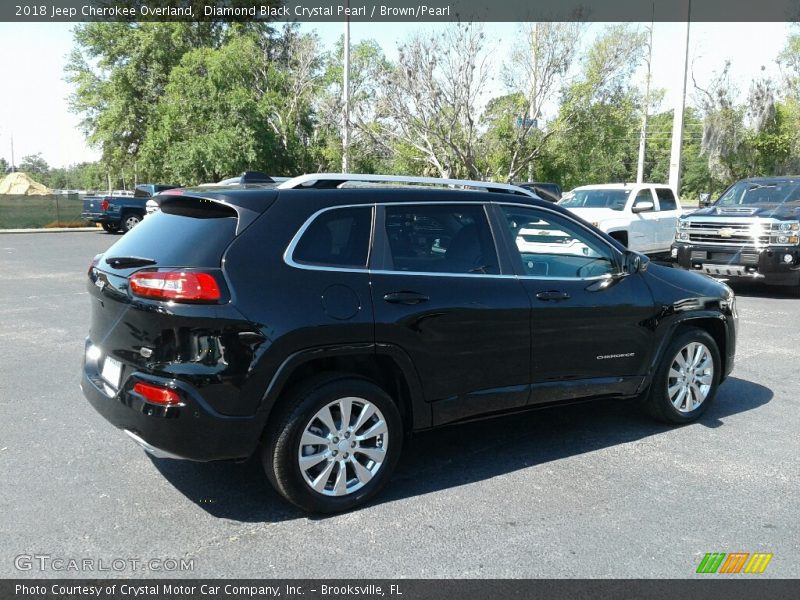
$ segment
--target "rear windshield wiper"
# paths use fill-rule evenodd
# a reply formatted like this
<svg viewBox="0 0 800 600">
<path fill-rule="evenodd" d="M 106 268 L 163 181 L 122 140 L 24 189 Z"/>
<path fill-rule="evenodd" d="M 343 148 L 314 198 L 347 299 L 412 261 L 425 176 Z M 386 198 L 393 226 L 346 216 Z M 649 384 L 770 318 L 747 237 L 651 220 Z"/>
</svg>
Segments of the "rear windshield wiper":
<svg viewBox="0 0 800 600">
<path fill-rule="evenodd" d="M 127 268 L 145 266 L 158 264 L 156 260 L 150 258 L 130 256 L 125 257 L 113 257 L 105 259 L 107 263 L 114 268 Z"/>
</svg>

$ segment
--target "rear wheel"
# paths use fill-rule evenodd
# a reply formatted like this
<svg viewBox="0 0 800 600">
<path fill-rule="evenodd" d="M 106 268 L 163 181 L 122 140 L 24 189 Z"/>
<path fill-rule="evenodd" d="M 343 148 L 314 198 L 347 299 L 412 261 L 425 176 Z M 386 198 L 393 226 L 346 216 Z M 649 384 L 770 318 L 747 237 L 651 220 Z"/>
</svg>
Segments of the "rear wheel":
<svg viewBox="0 0 800 600">
<path fill-rule="evenodd" d="M 262 452 L 262 461 L 268 477 L 275 487 L 287 500 L 306 511 L 324 513 L 345 511 L 364 503 L 378 492 L 388 481 L 400 455 L 403 440 L 402 421 L 396 405 L 382 389 L 370 381 L 345 375 L 319 377 L 292 393 L 268 430 Z"/>
<path fill-rule="evenodd" d="M 652 415 L 661 421 L 677 424 L 687 423 L 695 420 L 703 414 L 715 397 L 721 374 L 721 362 L 718 348 L 715 341 L 706 331 L 696 328 L 681 329 L 668 347 L 656 372 L 646 399 L 646 406 Z"/>
<path fill-rule="evenodd" d="M 125 232 L 128 232 L 138 225 L 141 221 L 141 216 L 137 214 L 133 213 L 126 213 L 122 219 L 122 227 Z"/>
<path fill-rule="evenodd" d="M 102 223 L 102 228 L 108 233 L 115 233 L 118 231 L 118 227 L 116 225 L 109 223 Z"/>
</svg>

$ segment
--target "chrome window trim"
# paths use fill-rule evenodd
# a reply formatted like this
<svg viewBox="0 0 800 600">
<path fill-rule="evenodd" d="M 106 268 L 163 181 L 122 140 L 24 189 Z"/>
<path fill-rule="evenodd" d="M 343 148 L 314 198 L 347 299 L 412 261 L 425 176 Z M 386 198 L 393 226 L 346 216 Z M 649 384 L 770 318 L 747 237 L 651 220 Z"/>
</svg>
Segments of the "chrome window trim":
<svg viewBox="0 0 800 600">
<path fill-rule="evenodd" d="M 376 204 L 359 204 L 339 205 L 326 207 L 317 211 L 309 217 L 307 219 L 293 237 L 283 255 L 283 259 L 286 264 L 292 267 L 305 270 L 327 271 L 361 273 L 369 271 L 368 266 L 370 261 L 373 244 L 373 240 L 375 225 Z M 297 262 L 293 256 L 295 249 L 303 235 L 313 222 L 322 214 L 329 211 L 350 208 L 365 208 L 371 211 L 369 243 L 367 255 L 366 265 L 362 267 L 340 267 L 321 264 L 307 263 Z"/>
<path fill-rule="evenodd" d="M 317 217 L 326 212 L 338 209 L 368 207 L 372 212 L 372 230 L 370 234 L 370 245 L 367 264 L 371 258 L 375 235 L 376 208 L 389 206 L 476 205 L 486 206 L 487 201 L 442 201 L 434 202 L 402 201 L 400 202 L 382 202 L 366 204 L 344 204 L 322 208 L 309 216 L 293 237 L 283 254 L 283 260 L 288 266 L 303 270 L 350 273 L 363 273 L 383 275 L 397 275 L 471 278 L 490 279 L 508 279 L 554 281 L 593 281 L 605 279 L 614 276 L 607 274 L 587 278 L 573 277 L 548 277 L 510 274 L 450 273 L 382 270 L 365 268 L 341 267 L 300 263 L 294 260 L 293 253 L 303 235 Z M 557 211 L 544 207 L 512 202 L 488 202 L 500 206 L 509 206 L 546 211 L 568 220 L 583 229 L 607 247 L 613 253 L 620 253 L 617 249 L 584 225 Z M 497 252 L 499 250 L 495 239 L 494 244 Z"/>
</svg>

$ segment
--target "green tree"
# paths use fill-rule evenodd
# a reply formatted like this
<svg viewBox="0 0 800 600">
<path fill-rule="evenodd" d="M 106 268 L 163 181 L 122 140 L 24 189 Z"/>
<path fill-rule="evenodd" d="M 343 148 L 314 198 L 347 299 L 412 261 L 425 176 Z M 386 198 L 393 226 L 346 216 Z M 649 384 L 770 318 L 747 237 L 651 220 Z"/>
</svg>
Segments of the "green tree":
<svg viewBox="0 0 800 600">
<path fill-rule="evenodd" d="M 369 173 L 390 170 L 385 160 L 391 153 L 380 133 L 375 109 L 380 90 L 380 78 L 389 68 L 389 64 L 378 42 L 374 40 L 364 40 L 350 47 L 350 121 L 351 125 L 350 144 L 350 171 Z M 328 52 L 324 57 L 325 67 L 320 89 L 314 102 L 315 123 L 313 151 L 316 170 L 337 172 L 342 168 L 344 112 L 343 89 L 343 38 L 340 38 L 332 52 Z"/>
<path fill-rule="evenodd" d="M 46 175 L 49 171 L 49 165 L 42 156 L 40 152 L 32 155 L 27 155 L 22 158 L 18 168 L 19 171 L 26 173 L 32 177 L 42 175 Z"/>
<path fill-rule="evenodd" d="M 10 165 L 6 160 L 5 158 L 1 157 L 0 158 L 0 175 L 4 174 L 10 170 Z"/>
<path fill-rule="evenodd" d="M 488 176 L 498 180 L 517 179 L 521 176 L 558 182 L 566 188 L 581 184 L 631 180 L 630 168 L 632 161 L 634 177 L 641 101 L 638 91 L 630 85 L 631 76 L 643 55 L 645 36 L 625 25 L 607 27 L 583 55 L 574 59 L 582 68 L 571 79 L 563 81 L 556 115 L 547 122 L 538 121 L 535 127 L 523 118 L 535 104 L 520 83 L 517 91 L 489 102 L 483 116 L 482 156 L 486 159 L 485 171 Z M 534 78 L 536 63 L 534 52 L 529 56 L 521 52 L 521 64 L 527 64 L 527 79 Z M 552 67 L 552 78 L 563 73 L 563 67 Z M 539 74 L 538 89 L 542 89 L 545 70 Z M 556 65 L 572 61 L 568 53 Z M 565 43 L 571 36 L 567 35 L 561 43 Z M 537 108 L 533 114 L 541 114 Z"/>
<path fill-rule="evenodd" d="M 684 131 L 682 147 L 681 174 L 681 196 L 696 201 L 700 192 L 716 193 L 720 191 L 724 184 L 712 178 L 708 168 L 708 160 L 701 152 L 701 144 L 703 123 L 698 110 L 692 107 L 687 107 L 684 112 Z M 665 111 L 651 116 L 648 121 L 646 155 L 644 177 L 647 182 L 666 183 L 669 177 L 673 116 L 673 111 Z"/>
<path fill-rule="evenodd" d="M 482 28 L 475 24 L 456 24 L 434 35 L 415 34 L 400 47 L 398 62 L 386 71 L 381 80 L 381 92 L 377 107 L 377 134 L 382 137 L 393 152 L 402 151 L 401 159 L 409 165 L 409 172 L 431 174 L 443 177 L 467 177 L 476 178 L 480 177 L 479 132 L 479 98 L 485 89 L 489 76 L 485 63 L 487 54 L 486 41 Z"/>
<path fill-rule="evenodd" d="M 730 79 L 731 62 L 727 60 L 722 70 L 713 77 L 706 89 L 695 83 L 695 89 L 698 93 L 698 101 L 703 118 L 703 134 L 701 148 L 708 161 L 708 168 L 713 178 L 719 181 L 730 183 L 745 176 L 748 170 L 747 148 L 745 133 L 746 129 L 745 125 L 746 107 L 736 103 L 737 91 Z"/>
<path fill-rule="evenodd" d="M 311 134 L 310 104 L 316 88 L 319 66 L 319 55 L 316 36 L 299 36 L 293 28 L 285 29 L 281 52 L 275 52 L 261 44 L 261 39 L 254 35 L 234 37 L 218 48 L 202 48 L 188 52 L 170 74 L 169 80 L 154 110 L 153 122 L 145 138 L 140 154 L 142 168 L 174 183 L 191 184 L 216 181 L 248 169 L 256 169 L 276 174 L 296 174 L 308 169 Z"/>
<path fill-rule="evenodd" d="M 571 126 L 556 139 L 549 155 L 551 164 L 544 163 L 541 170 L 567 188 L 585 184 L 634 181 L 636 174 L 641 104 L 639 95 L 634 91 L 620 88 L 612 95 L 606 95 L 603 100 L 582 105 L 573 105 L 564 109 L 570 111 Z"/>
<path fill-rule="evenodd" d="M 579 40 L 585 29 L 585 24 L 578 22 L 547 22 L 543 23 L 529 23 L 521 25 L 517 45 L 513 48 L 510 60 L 504 70 L 504 78 L 511 93 L 501 102 L 490 107 L 489 114 L 483 116 L 490 132 L 487 142 L 493 149 L 492 153 L 496 161 L 489 169 L 495 178 L 511 181 L 516 179 L 533 177 L 533 163 L 543 152 L 550 138 L 559 131 L 559 127 L 542 128 L 546 106 L 566 83 L 571 70 L 578 59 Z M 505 148 L 502 157 L 496 153 L 500 146 Z"/>
<path fill-rule="evenodd" d="M 70 97 L 70 108 L 82 116 L 82 126 L 89 143 L 100 148 L 104 164 L 113 171 L 126 170 L 128 179 L 132 175 L 140 149 L 155 118 L 159 99 L 165 91 L 172 71 L 187 53 L 199 48 L 215 48 L 227 42 L 230 38 L 257 32 L 267 39 L 273 30 L 265 23 L 237 23 L 229 25 L 216 22 L 140 22 L 136 23 L 92 22 L 79 25 L 74 30 L 75 44 L 65 69 L 67 81 L 73 84 L 75 90 Z"/>
</svg>

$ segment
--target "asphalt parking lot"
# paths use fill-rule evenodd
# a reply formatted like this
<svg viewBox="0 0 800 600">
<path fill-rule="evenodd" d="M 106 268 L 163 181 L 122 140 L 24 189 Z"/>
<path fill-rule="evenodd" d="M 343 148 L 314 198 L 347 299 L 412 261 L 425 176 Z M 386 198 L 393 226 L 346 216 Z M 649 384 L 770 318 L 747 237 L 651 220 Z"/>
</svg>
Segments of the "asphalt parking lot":
<svg viewBox="0 0 800 600">
<path fill-rule="evenodd" d="M 675 430 L 652 422 L 629 403 L 600 402 L 478 422 L 423 434 L 412 441 L 389 488 L 372 505 L 352 513 L 326 518 L 308 518 L 283 502 L 264 480 L 258 464 L 200 464 L 150 458 L 120 432 L 104 421 L 84 400 L 78 386 L 83 342 L 90 321 L 85 275 L 90 259 L 119 238 L 99 232 L 0 235 L 0 515 L 0 577 L 130 576 L 388 578 L 503 577 L 692 577 L 705 552 L 769 552 L 775 554 L 764 575 L 731 577 L 800 577 L 800 394 L 800 300 L 769 290 L 739 289 L 740 333 L 736 369 L 701 422 Z M 136 569 L 88 573 L 18 570 L 15 557 L 34 554 L 96 561 L 190 559 L 194 570 L 183 573 Z"/>
</svg>

